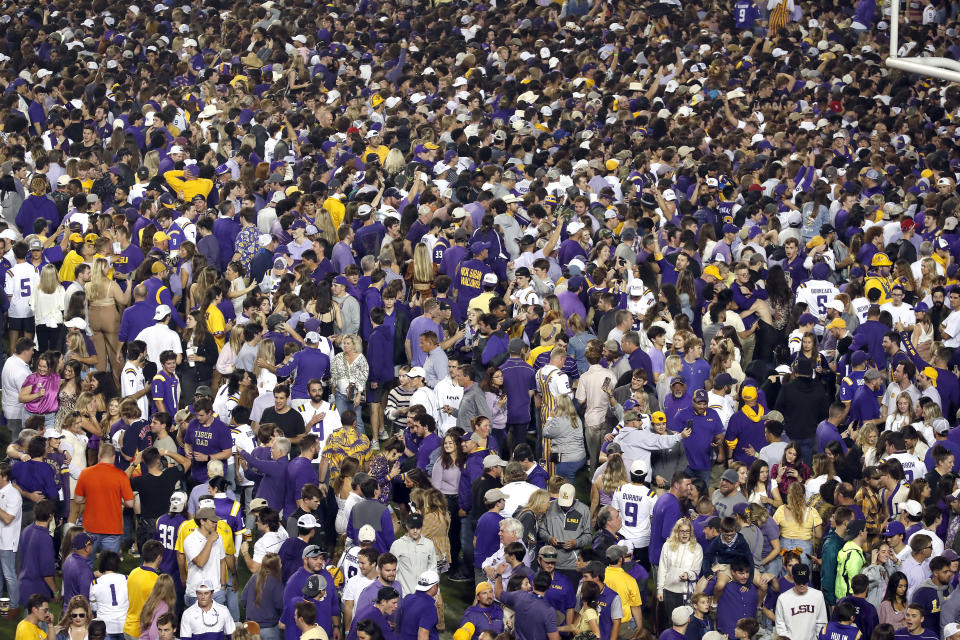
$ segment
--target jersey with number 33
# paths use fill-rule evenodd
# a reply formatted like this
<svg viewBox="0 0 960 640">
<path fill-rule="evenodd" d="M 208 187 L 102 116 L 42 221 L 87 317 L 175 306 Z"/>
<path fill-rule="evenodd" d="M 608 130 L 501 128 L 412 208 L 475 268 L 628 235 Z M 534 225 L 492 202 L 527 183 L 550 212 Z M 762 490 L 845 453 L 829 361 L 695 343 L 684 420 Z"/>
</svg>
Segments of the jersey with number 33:
<svg viewBox="0 0 960 640">
<path fill-rule="evenodd" d="M 619 533 L 633 544 L 634 548 L 641 548 L 649 546 L 651 531 L 651 520 L 653 508 L 657 499 L 656 492 L 643 485 L 629 483 L 624 485 L 614 493 L 610 505 L 620 513 L 623 523 Z"/>
</svg>

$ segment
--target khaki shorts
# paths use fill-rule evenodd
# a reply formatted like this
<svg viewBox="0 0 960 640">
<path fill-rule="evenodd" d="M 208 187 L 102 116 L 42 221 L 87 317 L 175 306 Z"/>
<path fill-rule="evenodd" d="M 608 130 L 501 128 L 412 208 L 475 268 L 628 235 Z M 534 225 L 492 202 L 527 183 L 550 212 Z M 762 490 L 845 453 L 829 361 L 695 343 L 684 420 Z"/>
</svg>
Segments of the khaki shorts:
<svg viewBox="0 0 960 640">
<path fill-rule="evenodd" d="M 727 577 L 728 581 L 733 581 L 732 574 L 729 564 L 720 564 L 715 566 L 716 568 L 714 572 L 715 576 L 719 578 L 721 576 Z"/>
</svg>

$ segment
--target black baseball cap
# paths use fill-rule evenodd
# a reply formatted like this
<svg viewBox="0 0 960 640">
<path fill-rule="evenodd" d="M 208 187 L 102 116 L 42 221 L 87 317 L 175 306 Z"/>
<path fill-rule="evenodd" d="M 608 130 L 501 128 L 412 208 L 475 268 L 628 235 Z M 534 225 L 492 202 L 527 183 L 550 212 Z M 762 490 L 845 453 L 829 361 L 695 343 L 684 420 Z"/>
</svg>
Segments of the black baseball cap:
<svg viewBox="0 0 960 640">
<path fill-rule="evenodd" d="M 810 578 L 810 568 L 804 564 L 800 563 L 792 566 L 792 575 L 795 583 L 801 585 L 809 584 Z"/>
</svg>

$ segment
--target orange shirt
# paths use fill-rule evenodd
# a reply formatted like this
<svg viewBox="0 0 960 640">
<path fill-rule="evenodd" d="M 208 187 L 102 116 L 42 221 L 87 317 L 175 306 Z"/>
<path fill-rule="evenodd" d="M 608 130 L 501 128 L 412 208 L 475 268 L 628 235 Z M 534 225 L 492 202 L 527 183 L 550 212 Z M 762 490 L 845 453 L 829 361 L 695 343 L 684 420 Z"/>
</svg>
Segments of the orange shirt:
<svg viewBox="0 0 960 640">
<path fill-rule="evenodd" d="M 118 535 L 123 533 L 123 524 L 122 520 L 123 500 L 133 500 L 134 496 L 129 479 L 125 473 L 110 463 L 101 462 L 82 471 L 77 482 L 74 495 L 86 498 L 83 519 L 84 529 L 90 533 L 109 535 Z"/>
</svg>

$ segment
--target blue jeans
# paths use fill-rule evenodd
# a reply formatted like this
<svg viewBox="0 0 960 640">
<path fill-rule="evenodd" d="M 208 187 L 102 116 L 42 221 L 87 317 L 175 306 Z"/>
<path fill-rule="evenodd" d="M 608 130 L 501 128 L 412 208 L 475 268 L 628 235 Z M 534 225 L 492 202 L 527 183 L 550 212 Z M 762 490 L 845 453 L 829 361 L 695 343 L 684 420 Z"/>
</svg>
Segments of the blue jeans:
<svg viewBox="0 0 960 640">
<path fill-rule="evenodd" d="M 18 577 L 16 569 L 16 552 L 11 550 L 0 550 L 0 570 L 2 573 L 3 580 L 6 584 L 6 591 L 12 607 L 16 605 L 19 601 L 19 588 Z"/>
<path fill-rule="evenodd" d="M 91 533 L 87 532 L 93 539 L 93 551 L 87 560 L 93 567 L 95 558 L 101 550 L 108 550 L 116 552 L 122 556 L 121 547 L 122 535 L 103 534 Z"/>
<path fill-rule="evenodd" d="M 688 474 L 694 477 L 702 479 L 708 488 L 710 486 L 711 474 L 711 469 L 701 470 L 694 470 L 688 466 L 686 470 Z"/>
<path fill-rule="evenodd" d="M 460 518 L 460 532 L 461 548 L 463 555 L 463 571 L 465 575 L 470 575 L 470 569 L 474 567 L 474 549 L 473 545 L 474 525 L 468 512 L 466 517 Z"/>
<path fill-rule="evenodd" d="M 364 424 L 362 418 L 362 412 L 360 407 L 349 402 L 346 395 L 335 391 L 334 395 L 334 399 L 336 410 L 340 413 L 346 410 L 352 410 L 356 413 L 357 426 L 357 430 L 362 433 L 364 430 Z"/>
<path fill-rule="evenodd" d="M 44 414 L 36 414 L 25 410 L 27 417 L 39 416 L 43 417 L 44 421 L 44 428 L 53 428 L 55 423 L 56 412 L 52 412 Z"/>
<path fill-rule="evenodd" d="M 801 459 L 808 465 L 812 465 L 812 458 L 815 446 L 815 438 L 807 438 L 803 439 L 795 439 L 794 441 L 798 447 Z"/>
<path fill-rule="evenodd" d="M 554 464 L 554 474 L 565 477 L 572 484 L 578 470 L 584 466 L 586 462 L 586 458 L 574 461 L 564 461 Z"/>
<path fill-rule="evenodd" d="M 222 589 L 213 593 L 213 599 L 214 601 L 225 606 L 227 605 L 227 598 L 226 591 Z M 185 608 L 189 608 L 198 601 L 196 595 L 185 595 L 184 600 Z"/>
<path fill-rule="evenodd" d="M 283 640 L 283 632 L 276 626 L 271 627 L 260 627 L 260 636 L 261 640 Z"/>
<path fill-rule="evenodd" d="M 801 562 L 808 565 L 810 564 L 810 557 L 813 551 L 811 540 L 804 540 L 781 537 L 781 549 L 786 550 L 797 549 L 799 548 L 802 552 Z"/>
</svg>

